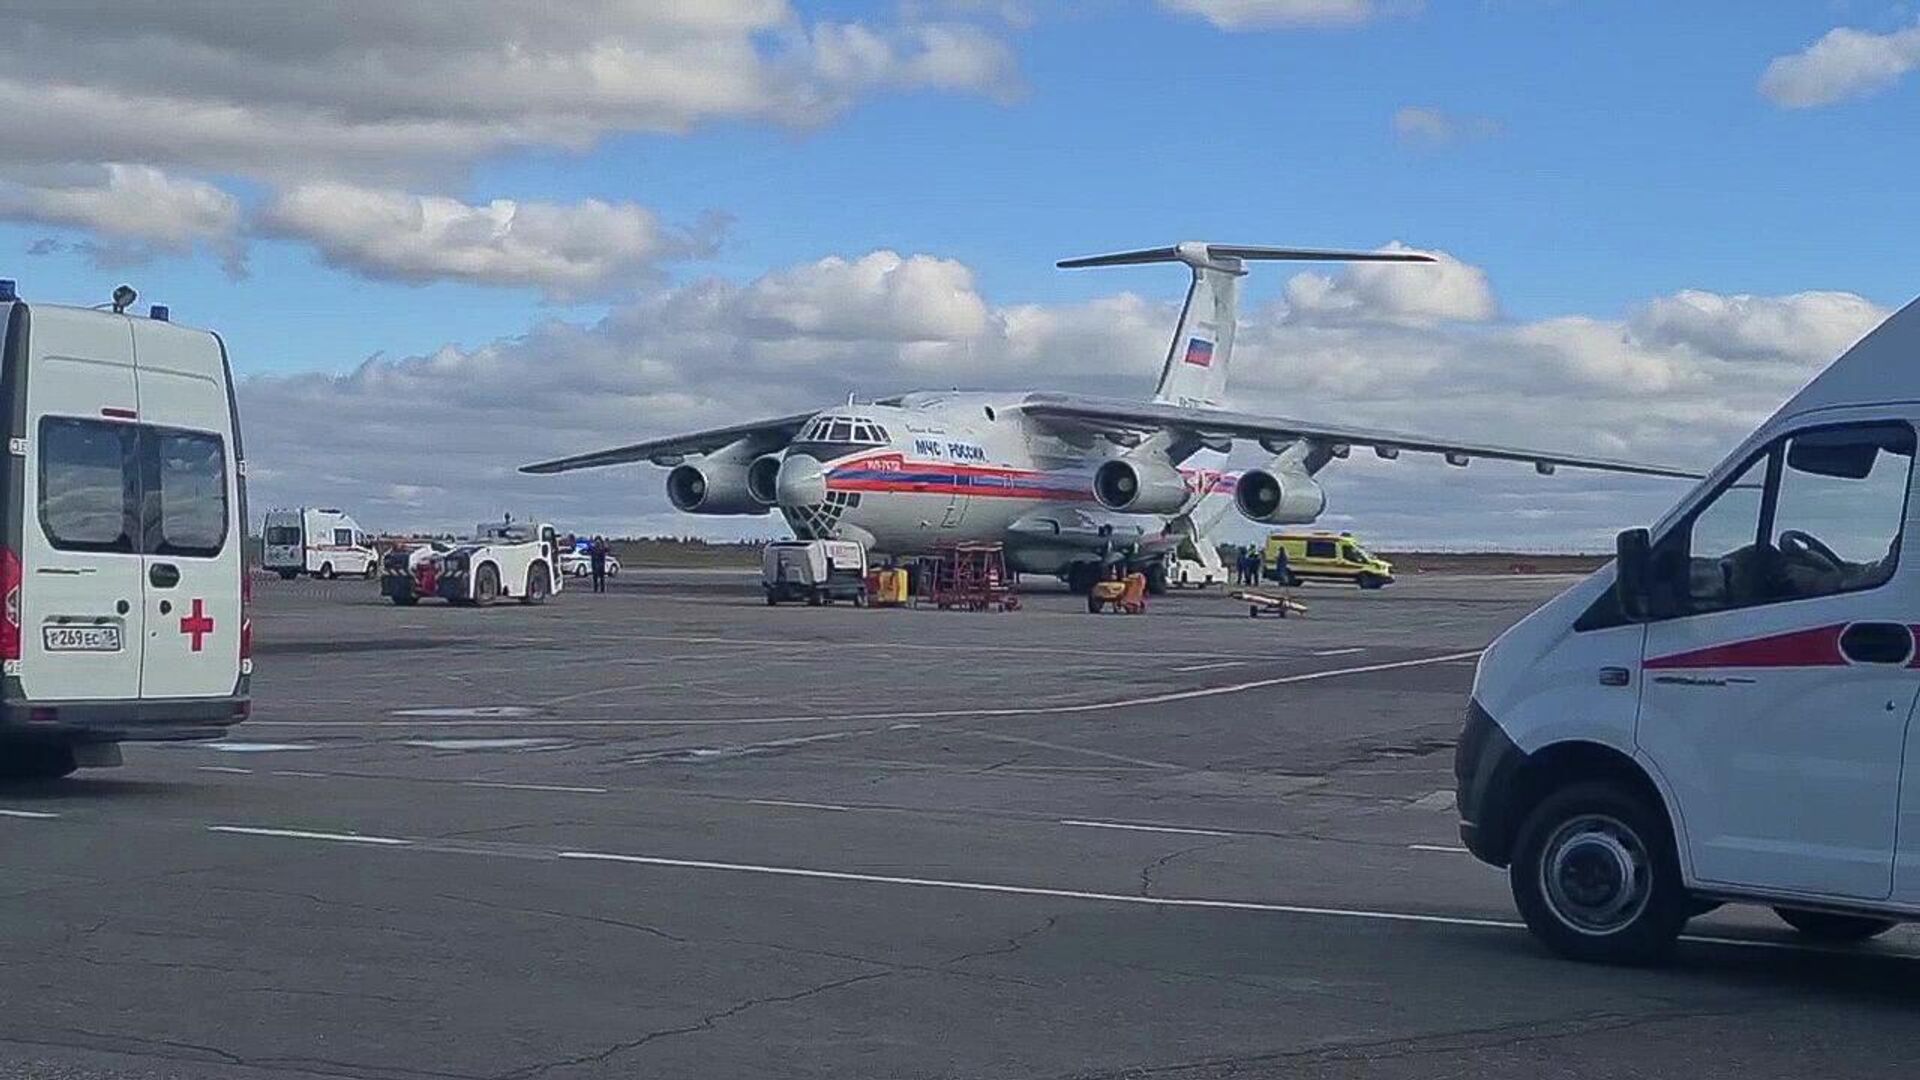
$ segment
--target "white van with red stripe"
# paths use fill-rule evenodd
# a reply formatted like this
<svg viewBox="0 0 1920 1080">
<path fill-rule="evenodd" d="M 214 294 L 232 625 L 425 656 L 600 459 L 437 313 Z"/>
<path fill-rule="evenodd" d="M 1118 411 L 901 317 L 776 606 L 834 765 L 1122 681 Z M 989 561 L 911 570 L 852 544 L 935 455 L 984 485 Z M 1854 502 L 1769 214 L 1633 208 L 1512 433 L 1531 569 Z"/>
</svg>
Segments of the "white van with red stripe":
<svg viewBox="0 0 1920 1080">
<path fill-rule="evenodd" d="M 1920 403 L 1919 300 L 1884 322 L 1796 395 L 1652 528 L 1621 533 L 1616 561 L 1531 614 L 1494 642 L 1481 658 L 1455 763 L 1462 838 L 1476 857 L 1506 869 L 1526 923 L 1556 951 L 1580 959 L 1647 963 L 1665 957 L 1688 919 L 1724 902 L 1766 904 L 1801 933 L 1828 941 L 1860 941 L 1920 915 L 1920 650 L 1920 500 L 1912 497 Z"/>
<path fill-rule="evenodd" d="M 118 764 L 121 740 L 211 738 L 246 717 L 249 708 L 250 642 L 244 562 L 244 466 L 227 356 L 217 335 L 170 324 L 165 308 L 153 307 L 148 316 L 19 302 L 12 281 L 0 281 L 4 352 L 0 356 L 0 413 L 8 422 L 8 465 L 0 471 L 0 587 L 5 600 L 0 630 L 0 776 L 59 776 L 80 766 Z"/>
</svg>

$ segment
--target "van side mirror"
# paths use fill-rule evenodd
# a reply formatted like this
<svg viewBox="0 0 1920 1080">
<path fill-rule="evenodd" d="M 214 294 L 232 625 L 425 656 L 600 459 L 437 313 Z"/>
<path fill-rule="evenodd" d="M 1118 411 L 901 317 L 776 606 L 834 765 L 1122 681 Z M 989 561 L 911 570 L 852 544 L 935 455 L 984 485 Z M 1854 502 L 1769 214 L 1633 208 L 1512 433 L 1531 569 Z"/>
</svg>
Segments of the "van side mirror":
<svg viewBox="0 0 1920 1080">
<path fill-rule="evenodd" d="M 1652 606 L 1650 593 L 1652 560 L 1650 533 L 1645 527 L 1621 531 L 1616 537 L 1616 581 L 1614 587 L 1617 601 L 1621 610 L 1630 620 L 1641 621 L 1649 619 Z"/>
</svg>

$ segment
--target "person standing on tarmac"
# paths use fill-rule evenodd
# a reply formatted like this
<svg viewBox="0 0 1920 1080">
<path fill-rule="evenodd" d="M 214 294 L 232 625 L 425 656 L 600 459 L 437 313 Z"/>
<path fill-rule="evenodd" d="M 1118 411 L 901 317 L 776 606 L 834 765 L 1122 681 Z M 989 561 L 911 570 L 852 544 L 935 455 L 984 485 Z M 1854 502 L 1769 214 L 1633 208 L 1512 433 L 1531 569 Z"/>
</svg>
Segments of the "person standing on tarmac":
<svg viewBox="0 0 1920 1080">
<path fill-rule="evenodd" d="M 588 550 L 593 592 L 603 594 L 606 590 L 606 575 L 609 546 L 604 537 L 596 536 L 590 544 Z"/>
</svg>

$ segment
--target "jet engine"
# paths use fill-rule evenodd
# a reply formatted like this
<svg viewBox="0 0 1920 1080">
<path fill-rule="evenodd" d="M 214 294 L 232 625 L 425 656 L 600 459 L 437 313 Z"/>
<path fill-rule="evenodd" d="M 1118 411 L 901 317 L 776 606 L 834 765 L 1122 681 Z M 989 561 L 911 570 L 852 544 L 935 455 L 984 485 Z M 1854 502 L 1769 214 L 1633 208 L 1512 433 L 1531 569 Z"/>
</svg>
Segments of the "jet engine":
<svg viewBox="0 0 1920 1080">
<path fill-rule="evenodd" d="M 735 462 L 707 460 L 699 463 L 682 464 L 669 471 L 666 480 L 667 495 L 673 506 L 682 512 L 706 515 L 766 514 L 768 506 L 756 499 L 749 489 L 749 467 Z"/>
<path fill-rule="evenodd" d="M 746 475 L 747 492 L 754 501 L 764 507 L 772 507 L 778 504 L 777 479 L 782 459 L 778 453 L 769 453 L 754 459 L 747 468 Z"/>
<path fill-rule="evenodd" d="M 1248 519 L 1267 525 L 1307 524 L 1316 520 L 1326 508 L 1326 496 L 1323 488 L 1310 475 L 1286 470 L 1252 469 L 1242 474 L 1234 489 L 1234 501 L 1239 512 Z"/>
<path fill-rule="evenodd" d="M 1184 508 L 1191 496 L 1185 479 L 1177 469 L 1167 463 L 1117 457 L 1104 463 L 1095 471 L 1092 490 L 1100 504 L 1110 510 L 1133 513 L 1174 514 Z"/>
</svg>

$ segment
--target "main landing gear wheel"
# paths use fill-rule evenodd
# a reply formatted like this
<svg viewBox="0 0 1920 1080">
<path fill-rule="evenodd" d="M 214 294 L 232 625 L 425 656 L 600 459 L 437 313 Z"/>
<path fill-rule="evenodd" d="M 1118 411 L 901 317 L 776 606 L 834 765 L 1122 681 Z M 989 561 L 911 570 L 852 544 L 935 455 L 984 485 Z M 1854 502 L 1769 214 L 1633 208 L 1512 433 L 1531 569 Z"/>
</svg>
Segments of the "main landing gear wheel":
<svg viewBox="0 0 1920 1080">
<path fill-rule="evenodd" d="M 1636 965 L 1656 964 L 1668 958 L 1690 911 L 1668 825 L 1645 797 L 1620 784 L 1603 781 L 1575 784 L 1546 797 L 1523 824 L 1509 870 L 1510 884 L 1519 910 L 1531 931 L 1558 954 L 1577 960 Z"/>
<path fill-rule="evenodd" d="M 1775 913 L 1785 922 L 1803 935 L 1819 941 L 1838 944 L 1860 942 L 1882 934 L 1898 925 L 1896 920 L 1782 908 L 1775 908 Z"/>
</svg>

